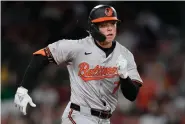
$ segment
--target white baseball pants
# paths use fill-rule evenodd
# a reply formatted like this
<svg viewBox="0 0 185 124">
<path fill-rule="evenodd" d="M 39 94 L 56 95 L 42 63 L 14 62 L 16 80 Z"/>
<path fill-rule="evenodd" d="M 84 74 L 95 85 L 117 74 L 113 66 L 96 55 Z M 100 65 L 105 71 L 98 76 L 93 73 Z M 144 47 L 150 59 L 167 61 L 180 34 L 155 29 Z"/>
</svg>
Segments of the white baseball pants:
<svg viewBox="0 0 185 124">
<path fill-rule="evenodd" d="M 63 113 L 62 118 L 62 123 L 60 124 L 110 124 L 110 119 L 102 119 L 98 117 L 94 116 L 90 114 L 89 108 L 83 108 L 83 111 L 79 111 L 81 112 L 71 109 L 70 106 L 71 102 L 69 102 Z"/>
</svg>

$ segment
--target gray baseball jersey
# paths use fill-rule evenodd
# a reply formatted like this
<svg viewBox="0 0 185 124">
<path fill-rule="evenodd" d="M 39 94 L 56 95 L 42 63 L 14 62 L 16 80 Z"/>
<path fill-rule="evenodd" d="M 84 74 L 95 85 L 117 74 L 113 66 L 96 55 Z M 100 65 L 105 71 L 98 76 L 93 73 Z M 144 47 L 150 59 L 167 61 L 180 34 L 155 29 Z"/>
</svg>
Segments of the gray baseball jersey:
<svg viewBox="0 0 185 124">
<path fill-rule="evenodd" d="M 117 72 L 116 61 L 120 54 L 129 62 L 127 67 L 129 76 L 132 80 L 136 80 L 142 83 L 142 80 L 139 75 L 134 59 L 133 54 L 127 49 L 116 41 L 116 46 L 112 53 L 107 57 L 105 53 L 94 43 L 94 39 L 90 36 L 87 37 L 82 39 L 76 40 L 69 40 L 63 39 L 48 45 L 51 53 L 54 59 L 58 65 L 64 62 L 67 63 L 67 67 L 69 72 L 70 79 L 71 93 L 70 101 L 79 105 L 104 110 L 109 110 L 114 111 L 116 107 L 118 99 L 118 90 L 120 90 L 119 85 L 119 76 Z M 107 104 L 104 106 L 103 101 Z"/>
</svg>

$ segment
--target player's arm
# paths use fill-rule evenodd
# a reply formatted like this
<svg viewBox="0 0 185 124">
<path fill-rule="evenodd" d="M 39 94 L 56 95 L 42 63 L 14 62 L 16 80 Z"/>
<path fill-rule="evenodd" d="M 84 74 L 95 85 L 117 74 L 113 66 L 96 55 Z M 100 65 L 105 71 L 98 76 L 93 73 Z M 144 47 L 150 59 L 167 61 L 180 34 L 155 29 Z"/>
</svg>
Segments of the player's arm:
<svg viewBox="0 0 185 124">
<path fill-rule="evenodd" d="M 134 101 L 136 98 L 138 94 L 140 87 L 142 86 L 141 83 L 140 83 L 136 81 L 131 80 L 131 78 L 129 76 L 125 79 L 124 79 L 120 77 L 120 82 L 121 86 L 120 84 L 121 90 L 122 92 L 125 97 L 126 98 L 131 101 Z"/>
<path fill-rule="evenodd" d="M 120 78 L 121 90 L 123 94 L 128 100 L 133 101 L 136 99 L 141 86 L 142 86 L 142 81 L 137 70 L 137 67 L 135 63 L 134 58 L 132 54 L 131 53 L 128 59 L 129 60 L 124 59 L 121 55 L 118 59 L 117 62 L 118 69 L 118 72 L 120 76 Z"/>
<path fill-rule="evenodd" d="M 22 81 L 19 86 L 15 95 L 14 103 L 16 104 L 16 105 L 25 116 L 26 114 L 26 110 L 28 102 L 32 107 L 34 107 L 36 106 L 33 102 L 31 97 L 28 94 L 28 90 L 31 91 L 37 84 L 34 82 L 30 82 L 30 80 L 35 79 L 37 79 L 37 77 L 42 70 L 50 63 L 55 63 L 55 62 L 52 56 L 48 47 L 47 47 L 33 53 L 32 58 L 26 70 L 23 78 Z"/>
<path fill-rule="evenodd" d="M 37 85 L 34 81 L 34 83 L 30 82 L 30 80 L 35 79 L 37 79 L 37 77 L 42 70 L 50 63 L 57 63 L 54 60 L 52 55 L 48 47 L 46 47 L 44 48 L 39 50 L 33 53 L 31 60 L 25 72 L 24 76 L 20 85 L 20 86 L 25 88 L 28 89 L 30 90 L 28 91 L 32 91 Z"/>
<path fill-rule="evenodd" d="M 31 97 L 28 94 L 28 90 L 31 91 L 37 84 L 34 83 L 36 82 L 30 82 L 31 79 L 36 79 L 36 78 L 43 69 L 50 63 L 56 63 L 58 66 L 60 63 L 67 62 L 72 62 L 72 61 L 76 56 L 77 55 L 80 48 L 77 40 L 60 40 L 58 41 L 48 45 L 46 48 L 40 50 L 33 53 L 33 56 L 27 68 L 24 76 L 22 82 L 18 88 L 16 93 L 15 96 L 14 101 L 17 106 L 24 115 L 26 114 L 26 109 L 28 102 L 31 106 L 35 107 L 36 106 L 32 101 Z"/>
</svg>

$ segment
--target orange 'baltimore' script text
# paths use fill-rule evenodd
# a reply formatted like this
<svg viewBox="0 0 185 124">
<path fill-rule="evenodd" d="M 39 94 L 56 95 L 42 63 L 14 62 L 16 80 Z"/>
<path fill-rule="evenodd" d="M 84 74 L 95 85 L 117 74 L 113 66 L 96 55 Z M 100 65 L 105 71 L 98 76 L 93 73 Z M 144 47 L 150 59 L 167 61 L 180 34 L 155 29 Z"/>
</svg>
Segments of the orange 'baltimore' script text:
<svg viewBox="0 0 185 124">
<path fill-rule="evenodd" d="M 117 71 L 117 67 L 106 67 L 98 65 L 94 67 L 96 68 L 91 69 L 89 68 L 89 64 L 85 62 L 82 63 L 80 63 L 79 66 L 79 71 L 78 75 L 86 82 L 87 81 L 94 80 L 98 80 L 106 78 L 112 78 L 118 75 Z"/>
</svg>

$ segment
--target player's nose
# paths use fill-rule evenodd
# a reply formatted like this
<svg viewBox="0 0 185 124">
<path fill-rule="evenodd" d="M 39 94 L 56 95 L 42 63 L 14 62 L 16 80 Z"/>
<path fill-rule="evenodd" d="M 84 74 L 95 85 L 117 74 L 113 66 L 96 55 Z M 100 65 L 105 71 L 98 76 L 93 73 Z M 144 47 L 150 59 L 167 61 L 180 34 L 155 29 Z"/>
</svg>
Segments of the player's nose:
<svg viewBox="0 0 185 124">
<path fill-rule="evenodd" d="M 107 29 L 107 31 L 112 31 L 112 27 L 110 26 L 108 26 Z"/>
</svg>

